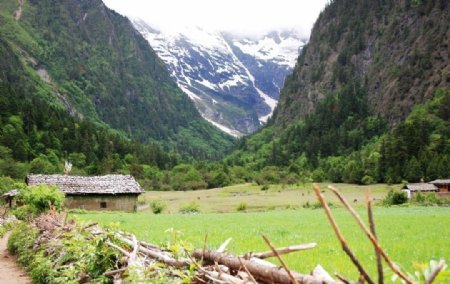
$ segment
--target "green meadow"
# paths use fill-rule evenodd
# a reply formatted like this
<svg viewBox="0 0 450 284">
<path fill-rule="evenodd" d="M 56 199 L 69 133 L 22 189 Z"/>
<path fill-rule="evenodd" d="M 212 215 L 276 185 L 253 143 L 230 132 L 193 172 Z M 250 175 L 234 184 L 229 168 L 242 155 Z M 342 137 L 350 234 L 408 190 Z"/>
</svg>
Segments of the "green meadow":
<svg viewBox="0 0 450 284">
<path fill-rule="evenodd" d="M 139 239 L 160 245 L 173 241 L 175 232 L 181 234 L 181 239 L 193 247 L 199 248 L 203 246 L 207 234 L 206 246 L 210 249 L 217 249 L 227 238 L 233 238 L 227 250 L 233 254 L 243 254 L 247 252 L 259 252 L 269 250 L 261 236 L 266 235 L 276 247 L 313 242 L 317 243 L 317 247 L 311 250 L 293 253 L 283 257 L 291 269 L 305 273 L 311 271 L 318 263 L 331 273 L 337 273 L 353 279 L 357 278 L 358 273 L 342 250 L 322 208 L 303 208 L 302 204 L 315 202 L 314 194 L 309 201 L 308 189 L 284 189 L 272 188 L 266 193 L 248 186 L 239 189 L 240 195 L 234 195 L 234 203 L 230 201 L 237 187 L 225 189 L 220 192 L 212 192 L 209 199 L 202 195 L 197 199 L 198 192 L 173 192 L 169 193 L 151 192 L 145 198 L 149 199 L 153 196 L 166 202 L 166 211 L 157 215 L 147 211 L 136 213 L 90 212 L 72 213 L 72 216 L 84 221 L 94 221 L 104 225 L 114 224 L 121 229 L 135 234 Z M 379 240 L 390 257 L 407 272 L 413 274 L 417 271 L 422 271 L 424 266 L 431 260 L 450 259 L 450 209 L 446 207 L 417 207 L 413 206 L 391 207 L 375 206 L 374 212 Z M 372 246 L 346 210 L 333 204 L 332 211 L 350 247 L 371 273 L 375 275 L 375 258 Z M 351 199 L 363 219 L 367 221 L 367 214 L 363 204 L 365 189 L 343 185 L 342 190 Z M 195 200 L 203 213 L 191 214 L 176 214 L 175 207 Z M 258 206 L 248 206 L 247 212 L 236 212 L 235 205 L 244 202 L 249 202 L 254 199 Z M 379 185 L 371 189 L 373 195 L 381 197 L 387 186 Z M 449 273 L 444 273 L 441 283 L 450 283 Z M 284 203 L 280 201 L 283 190 L 287 196 Z M 266 207 L 258 204 L 265 196 Z M 291 191 L 296 192 L 297 202 L 293 199 Z M 385 267 L 386 277 L 390 277 L 391 273 Z M 171 194 L 170 198 L 164 199 L 163 194 Z M 222 195 L 223 203 L 218 202 Z M 331 196 L 327 193 L 329 200 Z"/>
</svg>

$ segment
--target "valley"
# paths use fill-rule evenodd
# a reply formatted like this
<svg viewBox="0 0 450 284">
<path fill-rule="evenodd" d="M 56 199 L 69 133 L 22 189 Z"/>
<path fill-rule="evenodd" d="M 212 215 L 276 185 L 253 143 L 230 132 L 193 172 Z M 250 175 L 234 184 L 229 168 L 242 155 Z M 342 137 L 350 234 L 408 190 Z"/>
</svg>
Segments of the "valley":
<svg viewBox="0 0 450 284">
<path fill-rule="evenodd" d="M 413 283 L 450 283 L 449 273 L 445 261 L 449 262 L 450 108 L 450 2 L 443 0 L 372 0 L 362 1 L 342 0 L 324 1 L 314 23 L 306 24 L 304 9 L 312 12 L 312 1 L 250 5 L 246 0 L 233 7 L 229 2 L 205 14 L 211 0 L 200 5 L 184 1 L 166 7 L 168 1 L 115 2 L 125 10 L 114 10 L 101 0 L 0 0 L 0 195 L 0 236 L 8 234 L 8 251 L 15 255 L 34 283 L 141 283 L 273 283 L 273 274 L 253 277 L 239 257 L 219 255 L 225 251 L 216 251 L 225 240 L 232 237 L 227 253 L 235 255 L 269 250 L 260 235 L 265 235 L 278 247 L 317 241 L 314 249 L 283 256 L 290 268 L 281 269 L 277 260 L 252 265 L 258 272 L 283 273 L 283 283 L 293 283 L 289 269 L 297 271 L 296 280 L 313 279 L 317 283 L 335 284 L 338 279 L 376 283 L 345 254 L 345 242 L 337 240 L 323 210 L 334 215 L 352 249 L 374 280 Z M 368 224 L 367 191 L 373 199 L 376 230 L 380 244 L 405 274 L 378 268 L 375 262 L 377 252 L 366 237 L 376 244 L 374 233 L 361 232 L 340 201 L 325 187 L 333 183 Z M 231 261 L 232 265 L 205 258 L 205 250 Z M 327 270 L 320 275 L 308 275 L 318 263 Z M 207 25 L 193 24 L 196 17 L 206 17 Z M 235 25 L 227 28 L 218 26 L 221 18 Z M 303 26 L 281 21 L 289 15 Z M 260 23 L 257 19 L 268 6 L 270 10 Z M 204 247 L 195 257 L 191 250 Z M 135 213 L 113 212 L 115 208 Z M 328 202 L 318 200 L 323 194 Z"/>
<path fill-rule="evenodd" d="M 209 30 L 198 27 L 188 27 L 180 28 L 176 31 L 160 31 L 141 19 L 133 19 L 133 24 L 136 28 L 147 40 L 158 55 L 164 62 L 180 88 L 193 100 L 203 117 L 231 135 L 236 136 L 248 135 L 259 129 L 273 113 L 286 76 L 292 71 L 299 53 L 306 40 L 295 31 L 275 31 L 262 35 L 247 35 L 233 34 L 229 32 Z"/>
</svg>

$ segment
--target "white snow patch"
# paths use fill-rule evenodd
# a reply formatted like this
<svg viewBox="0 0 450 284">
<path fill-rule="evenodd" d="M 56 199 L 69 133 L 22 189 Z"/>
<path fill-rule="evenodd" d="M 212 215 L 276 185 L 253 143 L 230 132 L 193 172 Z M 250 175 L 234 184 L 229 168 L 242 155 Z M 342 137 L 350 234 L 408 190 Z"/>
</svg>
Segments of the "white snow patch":
<svg viewBox="0 0 450 284">
<path fill-rule="evenodd" d="M 244 84 L 245 84 L 245 82 L 240 75 L 234 74 L 233 73 L 233 77 L 230 79 L 224 82 L 219 83 L 219 86 L 223 91 L 224 87 L 233 87 L 239 85 L 239 83 Z"/>
<path fill-rule="evenodd" d="M 196 81 L 200 84 L 210 89 L 215 90 L 217 89 L 217 86 L 209 81 L 203 78 L 202 79 L 204 80 L 200 81 Z"/>
<path fill-rule="evenodd" d="M 305 44 L 302 41 L 291 37 L 287 38 L 283 38 L 280 43 L 275 42 L 274 38 L 265 37 L 257 41 L 243 40 L 238 41 L 236 40 L 232 43 L 237 47 L 243 52 L 252 56 L 260 60 L 267 61 L 276 61 L 283 65 L 288 66 L 292 68 L 295 66 L 296 60 L 299 54 L 299 48 Z"/>
<path fill-rule="evenodd" d="M 190 98 L 195 101 L 196 100 L 197 100 L 201 101 L 202 99 L 197 95 L 182 85 L 180 84 L 177 85 L 182 89 L 182 91 L 186 93 L 189 97 Z"/>
<path fill-rule="evenodd" d="M 214 121 L 203 116 L 203 118 L 209 122 L 222 131 L 230 135 L 235 137 L 239 137 L 243 136 L 243 134 L 236 130 L 231 129 L 225 126 Z"/>
</svg>

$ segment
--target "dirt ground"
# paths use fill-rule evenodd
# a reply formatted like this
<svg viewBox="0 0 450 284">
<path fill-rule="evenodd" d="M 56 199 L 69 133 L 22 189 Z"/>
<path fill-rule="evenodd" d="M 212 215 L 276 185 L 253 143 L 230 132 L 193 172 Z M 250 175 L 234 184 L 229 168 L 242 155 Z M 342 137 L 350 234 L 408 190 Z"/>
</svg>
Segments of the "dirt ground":
<svg viewBox="0 0 450 284">
<path fill-rule="evenodd" d="M 15 256 L 10 255 L 7 249 L 7 241 L 9 236 L 8 232 L 0 241 L 0 284 L 30 284 L 32 283 L 23 268 L 20 267 L 16 262 Z"/>
</svg>

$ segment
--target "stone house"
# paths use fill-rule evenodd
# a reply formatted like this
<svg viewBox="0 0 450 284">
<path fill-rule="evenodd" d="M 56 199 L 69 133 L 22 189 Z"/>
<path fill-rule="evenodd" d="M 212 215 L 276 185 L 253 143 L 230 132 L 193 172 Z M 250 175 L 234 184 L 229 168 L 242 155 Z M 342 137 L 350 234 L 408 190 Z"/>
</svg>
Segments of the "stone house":
<svg viewBox="0 0 450 284">
<path fill-rule="evenodd" d="M 435 185 L 427 183 L 417 183 L 413 184 L 407 184 L 401 189 L 407 193 L 408 198 L 410 198 L 415 197 L 413 196 L 419 192 L 422 193 L 438 192 L 438 188 Z"/>
<path fill-rule="evenodd" d="M 73 209 L 80 209 L 106 211 L 120 211 L 133 212 L 137 210 L 138 196 L 144 192 L 140 186 L 131 175 L 115 175 L 93 176 L 48 175 L 28 175 L 25 182 L 29 185 L 35 185 L 44 184 L 57 186 L 65 195 L 65 207 Z"/>
</svg>

